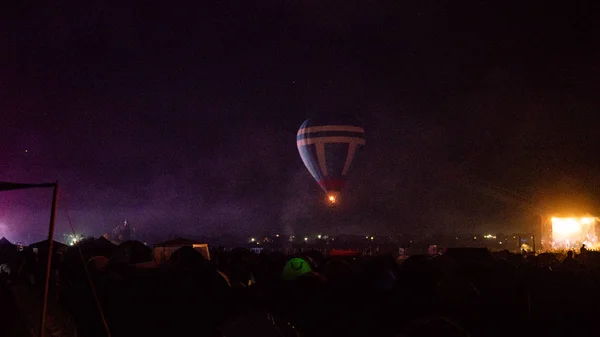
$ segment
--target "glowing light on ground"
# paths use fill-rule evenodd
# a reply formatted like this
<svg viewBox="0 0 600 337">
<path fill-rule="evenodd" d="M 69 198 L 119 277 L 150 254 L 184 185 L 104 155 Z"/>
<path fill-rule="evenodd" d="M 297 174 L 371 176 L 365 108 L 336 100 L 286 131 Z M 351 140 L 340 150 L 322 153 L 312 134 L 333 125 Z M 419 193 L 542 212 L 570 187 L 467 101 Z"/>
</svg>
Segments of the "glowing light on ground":
<svg viewBox="0 0 600 337">
<path fill-rule="evenodd" d="M 85 238 L 84 235 L 75 233 L 74 233 L 66 235 L 66 237 L 65 242 L 71 246 L 75 245 L 79 242 L 83 240 Z"/>
</svg>

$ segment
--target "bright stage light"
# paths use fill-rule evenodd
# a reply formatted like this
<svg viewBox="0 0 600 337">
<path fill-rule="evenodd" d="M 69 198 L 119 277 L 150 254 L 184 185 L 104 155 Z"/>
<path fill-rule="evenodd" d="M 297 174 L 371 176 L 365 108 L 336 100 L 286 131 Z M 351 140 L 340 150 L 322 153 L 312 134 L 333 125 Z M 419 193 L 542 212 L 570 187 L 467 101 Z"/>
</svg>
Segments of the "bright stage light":
<svg viewBox="0 0 600 337">
<path fill-rule="evenodd" d="M 593 217 L 551 217 L 552 233 L 552 242 L 556 245 L 580 245 L 580 244 L 592 241 L 596 241 L 595 227 L 596 219 Z"/>
</svg>

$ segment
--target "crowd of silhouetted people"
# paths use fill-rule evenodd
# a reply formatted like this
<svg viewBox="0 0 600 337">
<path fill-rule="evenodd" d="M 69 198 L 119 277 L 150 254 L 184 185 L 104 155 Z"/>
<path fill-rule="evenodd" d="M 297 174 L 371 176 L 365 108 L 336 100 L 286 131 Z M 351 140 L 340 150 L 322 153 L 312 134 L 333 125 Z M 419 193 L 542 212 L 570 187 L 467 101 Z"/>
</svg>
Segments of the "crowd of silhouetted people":
<svg viewBox="0 0 600 337">
<path fill-rule="evenodd" d="M 565 254 L 514 254 L 507 251 L 491 253 L 484 249 L 449 249 L 443 254 L 433 256 L 421 255 L 399 258 L 392 255 L 331 257 L 315 251 L 298 252 L 292 256 L 278 252 L 256 254 L 246 249 L 212 250 L 210 260 L 191 247 L 183 247 L 173 253 L 166 264 L 152 265 L 152 250 L 138 242 L 129 242 L 113 249 L 86 249 L 84 245 L 55 253 L 50 287 L 49 320 L 53 336 L 75 335 L 87 337 L 107 336 L 105 322 L 112 336 L 416 336 L 510 336 L 595 334 L 596 308 L 600 292 L 600 254 L 583 249 L 575 255 L 571 250 Z M 0 251 L 0 275 L 2 282 L 3 315 L 10 315 L 8 305 L 14 305 L 13 311 L 27 311 L 26 303 L 39 303 L 45 268 L 43 253 L 25 250 L 11 254 Z M 26 313 L 11 318 L 11 323 L 24 331 L 25 335 L 31 332 Z M 37 302 L 28 298 L 23 289 L 31 289 Z"/>
</svg>

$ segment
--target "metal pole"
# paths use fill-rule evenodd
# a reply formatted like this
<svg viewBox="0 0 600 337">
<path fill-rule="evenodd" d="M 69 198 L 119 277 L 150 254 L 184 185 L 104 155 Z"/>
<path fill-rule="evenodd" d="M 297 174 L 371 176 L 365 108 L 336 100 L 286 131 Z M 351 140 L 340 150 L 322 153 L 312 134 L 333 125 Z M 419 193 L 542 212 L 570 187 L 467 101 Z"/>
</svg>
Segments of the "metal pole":
<svg viewBox="0 0 600 337">
<path fill-rule="evenodd" d="M 55 224 L 55 219 L 57 204 L 58 187 L 58 183 L 56 181 L 53 185 L 53 196 L 48 235 L 48 251 L 46 271 L 45 275 L 44 290 L 43 299 L 41 311 L 39 331 L 38 336 L 40 337 L 44 337 L 45 327 L 45 322 L 47 307 L 49 288 L 49 284 L 51 272 L 51 267 L 53 251 L 53 243 Z"/>
</svg>

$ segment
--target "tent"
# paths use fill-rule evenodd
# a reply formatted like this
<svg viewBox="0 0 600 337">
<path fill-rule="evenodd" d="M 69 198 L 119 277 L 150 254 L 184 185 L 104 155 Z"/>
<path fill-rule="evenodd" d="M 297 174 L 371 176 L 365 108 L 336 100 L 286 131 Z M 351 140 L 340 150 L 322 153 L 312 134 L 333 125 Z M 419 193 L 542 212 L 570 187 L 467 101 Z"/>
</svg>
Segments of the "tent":
<svg viewBox="0 0 600 337">
<path fill-rule="evenodd" d="M 285 266 L 282 273 L 281 277 L 285 280 L 296 280 L 298 277 L 312 272 L 312 269 L 310 265 L 306 260 L 299 258 L 293 258 L 288 261 Z"/>
<path fill-rule="evenodd" d="M 200 251 L 190 246 L 185 246 L 178 249 L 171 255 L 169 259 L 169 263 L 173 265 L 186 266 L 207 266 L 209 263 Z"/>
<path fill-rule="evenodd" d="M 32 244 L 27 247 L 32 248 L 33 252 L 39 255 L 41 254 L 44 255 L 48 253 L 49 242 L 48 240 L 44 240 Z M 68 246 L 62 243 L 55 241 L 53 241 L 53 252 L 56 253 L 63 253 L 67 251 Z"/>
<path fill-rule="evenodd" d="M 191 247 L 199 251 L 203 255 L 206 260 L 210 260 L 210 255 L 207 244 L 203 244 L 196 241 L 183 238 L 176 238 L 171 240 L 160 243 L 155 245 L 153 253 L 154 259 L 158 264 L 163 264 L 168 262 L 172 254 L 180 248 L 185 247 Z"/>
<path fill-rule="evenodd" d="M 10 262 L 17 252 L 17 246 L 13 244 L 5 238 L 3 236 L 0 240 L 0 263 Z"/>
<path fill-rule="evenodd" d="M 103 256 L 109 258 L 116 252 L 117 246 L 110 241 L 104 237 L 101 237 L 96 239 L 90 240 L 86 240 L 79 243 L 77 245 L 81 250 L 86 258 L 97 256 Z M 70 250 L 76 247 L 71 247 Z"/>
<path fill-rule="evenodd" d="M 108 258 L 104 256 L 94 256 L 88 260 L 88 267 L 91 267 L 98 270 L 104 270 L 108 266 L 110 262 L 109 258 Z"/>
<path fill-rule="evenodd" d="M 137 241 L 126 241 L 118 246 L 115 252 L 112 257 L 111 262 L 119 264 L 136 264 L 151 261 L 152 259 L 151 249 L 141 242 Z"/>
</svg>

